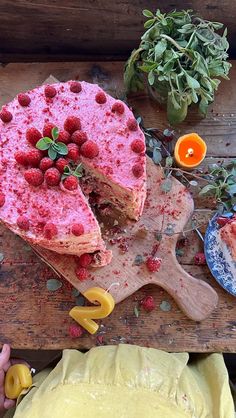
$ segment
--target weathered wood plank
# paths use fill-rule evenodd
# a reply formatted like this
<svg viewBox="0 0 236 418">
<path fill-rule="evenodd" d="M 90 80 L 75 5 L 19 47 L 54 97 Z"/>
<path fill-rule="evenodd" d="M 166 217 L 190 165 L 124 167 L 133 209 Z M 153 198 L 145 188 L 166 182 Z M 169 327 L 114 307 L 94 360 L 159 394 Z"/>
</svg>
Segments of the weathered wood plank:
<svg viewBox="0 0 236 418">
<path fill-rule="evenodd" d="M 98 54 L 103 55 L 110 54 L 115 55 L 124 54 L 128 55 L 132 49 L 136 47 L 143 32 L 143 21 L 142 10 L 146 8 L 155 11 L 158 6 L 164 12 L 176 9 L 192 9 L 198 14 L 209 20 L 219 20 L 228 26 L 232 55 L 236 53 L 234 40 L 236 35 L 235 24 L 236 11 L 233 2 L 229 0 L 214 0 L 210 2 L 206 0 L 181 0 L 177 1 L 169 0 L 157 2 L 153 0 L 119 0 L 115 2 L 107 0 L 100 0 L 95 2 L 91 0 L 84 2 L 80 0 L 55 0 L 51 2 L 44 0 L 33 0 L 29 1 L 21 0 L 2 0 L 0 4 L 1 26 L 0 38 L 1 48 L 1 59 L 4 59 L 4 53 L 19 54 L 23 56 L 37 54 L 43 57 L 56 54 L 72 55 L 75 57 L 82 54 Z"/>
</svg>

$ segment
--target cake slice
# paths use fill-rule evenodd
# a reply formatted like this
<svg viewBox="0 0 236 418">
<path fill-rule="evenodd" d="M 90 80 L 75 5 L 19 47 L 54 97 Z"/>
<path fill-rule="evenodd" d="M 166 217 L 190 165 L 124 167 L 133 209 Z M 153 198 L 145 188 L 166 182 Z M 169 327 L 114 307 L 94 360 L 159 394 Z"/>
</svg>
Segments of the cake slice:
<svg viewBox="0 0 236 418">
<path fill-rule="evenodd" d="M 236 218 L 235 220 L 228 222 L 225 226 L 220 229 L 220 236 L 223 242 L 225 242 L 231 254 L 233 260 L 236 262 Z"/>
<path fill-rule="evenodd" d="M 95 192 L 101 202 L 109 202 L 132 219 L 137 220 L 141 215 L 146 195 L 146 174 L 145 139 L 130 109 L 122 102 L 114 99 L 96 85 L 83 82 L 70 81 L 65 83 L 58 83 L 48 86 L 42 86 L 21 94 L 1 109 L 0 119 L 0 220 L 13 231 L 31 243 L 44 247 L 59 253 L 80 255 L 84 253 L 100 252 L 101 265 L 108 263 L 111 258 L 110 252 L 106 252 L 99 225 L 89 203 L 90 194 Z M 66 154 L 52 153 L 38 145 L 42 137 L 49 137 L 54 144 L 63 143 L 67 148 Z M 75 167 L 82 162 L 82 179 L 75 178 Z M 59 132 L 56 136 L 55 127 Z M 54 140 L 52 133 L 54 129 Z"/>
</svg>

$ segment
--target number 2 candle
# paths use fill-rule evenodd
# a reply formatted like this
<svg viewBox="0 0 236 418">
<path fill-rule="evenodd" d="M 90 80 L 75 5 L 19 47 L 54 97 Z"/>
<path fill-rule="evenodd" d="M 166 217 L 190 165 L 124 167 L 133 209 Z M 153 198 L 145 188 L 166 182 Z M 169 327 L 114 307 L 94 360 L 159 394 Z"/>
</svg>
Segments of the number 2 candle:
<svg viewBox="0 0 236 418">
<path fill-rule="evenodd" d="M 106 317 L 114 310 L 115 302 L 113 298 L 108 292 L 101 288 L 97 287 L 94 287 L 89 289 L 83 293 L 84 297 L 88 299 L 92 303 L 98 302 L 100 305 L 89 306 L 85 306 L 81 307 L 77 306 L 71 309 L 69 315 L 91 334 L 95 334 L 99 327 L 99 325 L 92 319 L 101 319 Z"/>
</svg>

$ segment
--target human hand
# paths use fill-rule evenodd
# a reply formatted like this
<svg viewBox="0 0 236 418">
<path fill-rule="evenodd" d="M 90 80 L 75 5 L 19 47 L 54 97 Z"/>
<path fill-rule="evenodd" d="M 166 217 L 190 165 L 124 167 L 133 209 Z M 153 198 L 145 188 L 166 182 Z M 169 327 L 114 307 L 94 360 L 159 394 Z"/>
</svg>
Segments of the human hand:
<svg viewBox="0 0 236 418">
<path fill-rule="evenodd" d="M 15 406 L 15 401 L 10 399 L 6 398 L 4 385 L 5 375 L 7 371 L 12 364 L 10 360 L 10 356 L 11 350 L 9 345 L 8 344 L 4 344 L 2 350 L 0 354 L 0 411 L 6 410 L 11 408 Z"/>
</svg>

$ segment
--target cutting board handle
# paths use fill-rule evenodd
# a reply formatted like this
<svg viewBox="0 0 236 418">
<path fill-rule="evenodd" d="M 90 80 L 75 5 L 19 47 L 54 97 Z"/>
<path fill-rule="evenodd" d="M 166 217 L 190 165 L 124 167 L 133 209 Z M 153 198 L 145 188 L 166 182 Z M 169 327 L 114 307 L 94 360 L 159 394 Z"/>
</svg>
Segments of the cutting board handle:
<svg viewBox="0 0 236 418">
<path fill-rule="evenodd" d="M 195 321 L 201 321 L 209 317 L 212 312 L 216 307 L 218 303 L 218 295 L 212 287 L 202 280 L 194 278 L 184 270 L 178 262 L 173 253 L 173 266 L 172 264 L 173 274 L 170 274 L 165 282 L 163 280 L 159 284 L 158 278 L 154 281 L 167 291 L 174 299 L 181 310 L 191 319 Z"/>
</svg>

